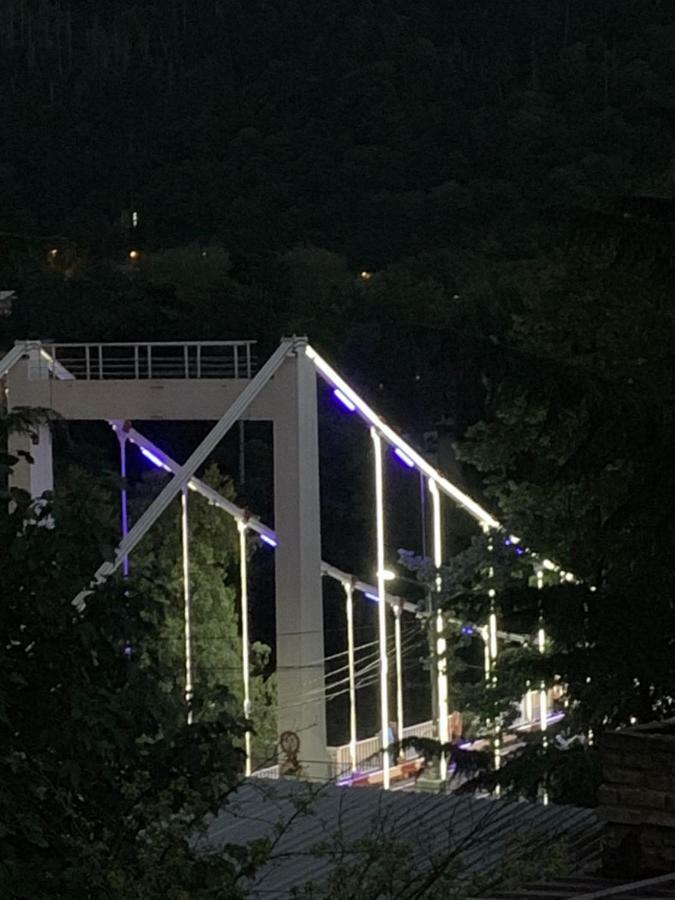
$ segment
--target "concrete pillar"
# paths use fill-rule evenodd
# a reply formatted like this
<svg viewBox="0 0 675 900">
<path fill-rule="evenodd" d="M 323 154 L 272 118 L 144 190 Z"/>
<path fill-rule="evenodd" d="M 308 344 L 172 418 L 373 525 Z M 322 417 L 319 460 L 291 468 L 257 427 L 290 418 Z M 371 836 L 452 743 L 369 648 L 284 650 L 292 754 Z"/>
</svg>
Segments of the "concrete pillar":
<svg viewBox="0 0 675 900">
<path fill-rule="evenodd" d="M 34 463 L 30 463 L 22 456 L 14 466 L 10 482 L 11 486 L 25 490 L 34 498 L 39 498 L 44 492 L 53 490 L 52 438 L 49 426 L 41 425 L 35 429 L 38 436 L 38 443 L 34 444 L 29 436 L 24 434 L 11 434 L 8 443 L 9 454 L 17 456 L 22 452 L 27 452 L 32 458 Z"/>
<path fill-rule="evenodd" d="M 299 342 L 297 354 L 288 358 L 275 378 L 279 408 L 274 413 L 274 436 L 275 527 L 279 542 L 276 552 L 276 607 L 279 732 L 294 731 L 300 739 L 298 757 L 303 775 L 312 778 L 326 778 L 327 772 L 326 734 L 324 691 L 324 648 L 321 557 L 319 472 L 316 374 L 313 364 L 304 354 L 304 344 Z"/>
<path fill-rule="evenodd" d="M 33 443 L 30 435 L 13 433 L 8 438 L 8 450 L 11 455 L 19 456 L 19 461 L 14 465 L 9 486 L 25 490 L 34 498 L 38 498 L 46 491 L 52 491 L 54 483 L 53 476 L 52 440 L 49 426 L 43 424 L 34 428 L 38 438 L 37 443 Z M 46 363 L 41 357 L 38 349 L 29 349 L 26 358 L 19 361 L 7 377 L 7 407 L 10 413 L 13 407 L 14 386 L 29 381 L 43 381 L 49 379 L 49 371 Z M 28 453 L 33 460 L 31 464 L 21 453 Z"/>
</svg>

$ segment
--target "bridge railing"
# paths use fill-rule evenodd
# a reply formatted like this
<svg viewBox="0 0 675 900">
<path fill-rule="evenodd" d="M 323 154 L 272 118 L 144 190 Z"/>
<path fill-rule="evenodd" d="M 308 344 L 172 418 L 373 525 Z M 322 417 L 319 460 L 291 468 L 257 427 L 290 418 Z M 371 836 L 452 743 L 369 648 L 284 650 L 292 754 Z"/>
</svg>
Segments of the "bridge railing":
<svg viewBox="0 0 675 900">
<path fill-rule="evenodd" d="M 381 741 L 378 735 L 356 742 L 356 760 L 357 768 L 361 771 L 374 771 L 380 769 L 382 765 L 381 756 Z M 337 777 L 350 771 L 351 766 L 350 747 L 348 743 L 346 745 L 327 747 L 331 777 Z M 403 731 L 403 738 L 417 737 L 434 738 L 434 722 L 430 720 L 405 727 Z M 417 755 L 414 748 L 408 748 L 403 755 L 407 758 L 413 758 Z M 449 717 L 449 729 L 452 724 L 452 717 Z"/>
<path fill-rule="evenodd" d="M 251 379 L 257 367 L 256 341 L 213 341 L 206 342 L 101 343 L 60 343 L 44 344 L 45 349 L 55 362 L 67 369 L 74 378 L 83 380 L 213 379 Z"/>
</svg>

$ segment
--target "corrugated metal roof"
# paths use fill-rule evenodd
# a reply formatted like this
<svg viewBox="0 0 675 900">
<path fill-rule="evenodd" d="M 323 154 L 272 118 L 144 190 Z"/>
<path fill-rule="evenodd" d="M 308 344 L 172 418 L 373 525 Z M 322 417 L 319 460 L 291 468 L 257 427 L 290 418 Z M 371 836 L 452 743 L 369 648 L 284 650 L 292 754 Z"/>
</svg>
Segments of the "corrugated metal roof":
<svg viewBox="0 0 675 900">
<path fill-rule="evenodd" d="M 324 880 L 335 865 L 329 850 L 338 846 L 338 833 L 342 846 L 350 846 L 350 863 L 358 860 L 358 841 L 378 833 L 405 843 L 421 872 L 442 854 L 455 850 L 461 857 L 461 867 L 466 876 L 487 874 L 498 868 L 508 854 L 512 862 L 514 853 L 531 854 L 565 836 L 578 859 L 571 869 L 576 870 L 582 857 L 586 866 L 597 860 L 602 827 L 592 811 L 568 807 L 422 793 L 386 792 L 374 789 L 353 789 L 283 780 L 276 782 L 253 779 L 242 786 L 208 829 L 207 841 L 210 847 L 220 849 L 226 844 L 244 845 L 265 837 L 275 842 L 271 860 L 261 869 L 252 885 L 252 897 L 288 897 L 292 890 L 308 882 Z"/>
<path fill-rule="evenodd" d="M 492 893 L 489 900 L 658 900 L 675 900 L 675 873 L 629 882 L 602 878 L 588 877 L 564 878 L 551 881 L 530 884 L 517 891 L 504 891 Z"/>
</svg>

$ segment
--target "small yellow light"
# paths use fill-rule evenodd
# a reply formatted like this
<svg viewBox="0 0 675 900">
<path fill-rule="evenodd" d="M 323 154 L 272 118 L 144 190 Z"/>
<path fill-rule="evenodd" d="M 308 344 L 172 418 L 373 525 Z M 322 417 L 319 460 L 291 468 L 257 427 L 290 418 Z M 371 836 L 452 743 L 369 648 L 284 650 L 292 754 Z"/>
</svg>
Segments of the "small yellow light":
<svg viewBox="0 0 675 900">
<path fill-rule="evenodd" d="M 58 248 L 51 248 L 49 251 L 49 256 L 52 258 L 56 258 L 54 257 L 58 256 L 59 252 Z"/>
<path fill-rule="evenodd" d="M 360 272 L 360 276 L 362 280 L 366 281 L 370 280 L 373 276 L 373 273 L 365 270 Z"/>
<path fill-rule="evenodd" d="M 139 260 L 141 255 L 139 250 L 134 249 L 129 252 L 129 259 L 133 261 L 137 261 Z"/>
</svg>

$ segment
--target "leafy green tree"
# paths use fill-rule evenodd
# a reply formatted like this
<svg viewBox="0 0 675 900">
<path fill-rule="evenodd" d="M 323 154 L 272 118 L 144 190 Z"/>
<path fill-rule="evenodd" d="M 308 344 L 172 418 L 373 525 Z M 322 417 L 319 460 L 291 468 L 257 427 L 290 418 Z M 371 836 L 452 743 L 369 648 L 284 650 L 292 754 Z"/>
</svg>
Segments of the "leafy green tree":
<svg viewBox="0 0 675 900">
<path fill-rule="evenodd" d="M 550 576 L 543 591 L 532 590 L 532 570 L 525 580 L 518 574 L 527 553 L 495 582 L 501 627 L 534 635 L 540 615 L 547 634 L 547 654 L 526 649 L 504 652 L 496 669 L 497 686 L 491 696 L 502 705 L 518 698 L 526 681 L 553 683 L 556 678 L 566 688 L 567 714 L 559 730 L 562 740 L 597 738 L 603 730 L 672 716 L 675 684 L 672 649 L 675 632 L 669 548 L 675 535 L 668 510 L 675 491 L 669 461 L 673 438 L 672 371 L 665 349 L 675 334 L 675 323 L 668 297 L 672 263 L 659 226 L 608 213 L 585 220 L 573 238 L 573 254 L 559 254 L 555 263 L 522 268 L 520 307 L 504 340 L 512 365 L 490 392 L 487 418 L 468 430 L 460 455 L 482 472 L 487 493 L 495 501 L 508 528 L 539 554 L 538 569 L 546 556 L 574 571 L 578 584 Z M 474 621 L 485 622 L 485 569 L 491 564 L 485 543 L 477 542 L 455 560 L 447 577 L 446 605 L 463 616 L 478 613 Z M 543 772 L 557 770 L 558 784 L 568 789 L 574 782 L 560 770 L 561 755 L 552 750 L 540 767 Z M 589 757 L 588 782 L 593 783 L 593 760 Z M 576 751 L 566 758 L 577 764 L 581 759 Z"/>
<path fill-rule="evenodd" d="M 90 593 L 83 610 L 75 609 L 72 601 L 115 539 L 111 523 L 98 515 L 103 499 L 99 485 L 84 476 L 76 487 L 63 489 L 36 507 L 25 493 L 13 489 L 11 511 L 4 502 L 0 508 L 0 538 L 3 548 L 3 576 L 0 583 L 3 642 L 0 648 L 0 893 L 6 898 L 133 898 L 238 896 L 236 876 L 249 859 L 245 850 L 239 856 L 195 854 L 194 838 L 208 814 L 217 811 L 236 784 L 243 760 L 235 743 L 242 735 L 242 721 L 223 713 L 215 721 L 208 710 L 227 690 L 216 684 L 197 698 L 194 725 L 185 725 L 180 696 L 165 691 L 160 639 L 165 620 L 165 608 L 152 572 L 124 583 L 114 579 Z"/>
<path fill-rule="evenodd" d="M 203 713 L 210 721 L 239 716 L 243 708 L 242 655 L 238 591 L 228 584 L 238 573 L 239 538 L 234 520 L 196 493 L 188 492 L 192 678 L 195 697 L 203 705 L 205 696 L 211 698 Z M 180 498 L 171 506 L 149 533 L 131 560 L 132 570 L 144 574 L 152 572 L 159 596 L 164 597 L 165 613 L 159 635 L 158 656 L 165 675 L 161 687 L 168 695 L 185 696 L 185 632 Z M 257 641 L 251 646 L 252 754 L 256 765 L 266 765 L 274 760 L 276 747 L 275 678 L 268 671 L 270 649 Z M 204 480 L 225 497 L 234 498 L 233 484 L 213 465 L 204 473 Z M 162 475 L 152 476 L 137 499 L 147 498 L 148 490 L 152 493 Z M 217 685 L 227 685 L 228 691 L 217 700 L 214 696 Z"/>
</svg>

